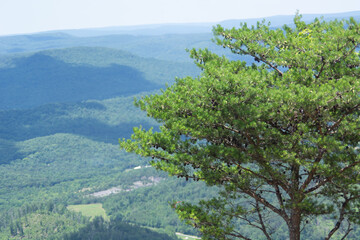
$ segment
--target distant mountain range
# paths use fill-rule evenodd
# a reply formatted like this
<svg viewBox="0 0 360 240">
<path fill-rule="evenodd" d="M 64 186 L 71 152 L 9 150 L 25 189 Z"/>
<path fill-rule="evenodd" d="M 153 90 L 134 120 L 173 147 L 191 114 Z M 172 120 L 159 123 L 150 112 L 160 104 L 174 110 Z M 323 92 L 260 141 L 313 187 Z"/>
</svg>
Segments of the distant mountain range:
<svg viewBox="0 0 360 240">
<path fill-rule="evenodd" d="M 76 36 L 83 37 L 98 36 L 119 34 L 140 35 L 153 35 L 178 34 L 211 33 L 212 26 L 219 24 L 227 28 L 238 27 L 240 22 L 246 23 L 249 25 L 255 25 L 259 21 L 265 20 L 271 22 L 271 27 L 280 27 L 285 24 L 291 25 L 295 14 L 293 15 L 284 15 L 270 16 L 261 18 L 243 19 L 237 19 L 227 20 L 219 22 L 201 23 L 172 24 L 155 24 L 132 26 L 109 27 L 88 29 L 68 30 L 63 30 L 61 32 Z M 305 22 L 309 22 L 318 17 L 324 17 L 324 20 L 342 19 L 352 17 L 359 21 L 360 17 L 360 10 L 351 12 L 328 14 L 302 14 L 303 18 L 302 18 Z"/>
<path fill-rule="evenodd" d="M 58 48 L 65 48 L 82 46 L 95 47 L 103 47 L 120 49 L 142 57 L 153 58 L 181 62 L 191 62 L 185 49 L 198 48 L 207 48 L 220 54 L 226 53 L 212 44 L 212 27 L 218 23 L 227 28 L 238 27 L 241 22 L 246 23 L 249 25 L 253 25 L 262 20 L 270 21 L 272 27 L 279 27 L 285 24 L 292 26 L 294 15 L 288 15 L 286 16 L 276 16 L 261 18 L 228 20 L 216 23 L 162 24 L 101 28 L 70 30 L 52 31 L 33 34 L 5 36 L 0 37 L 0 54 L 41 51 L 42 50 Z M 332 14 L 303 14 L 303 21 L 308 22 L 315 18 L 323 16 L 324 20 L 341 19 L 347 19 L 351 17 L 358 21 L 360 20 L 360 11 Z"/>
</svg>

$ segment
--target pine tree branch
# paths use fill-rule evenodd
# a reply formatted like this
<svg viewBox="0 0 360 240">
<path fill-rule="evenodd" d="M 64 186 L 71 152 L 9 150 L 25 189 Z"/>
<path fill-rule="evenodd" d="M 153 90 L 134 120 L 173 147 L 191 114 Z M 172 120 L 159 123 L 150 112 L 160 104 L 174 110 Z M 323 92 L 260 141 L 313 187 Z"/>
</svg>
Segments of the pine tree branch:
<svg viewBox="0 0 360 240">
<path fill-rule="evenodd" d="M 266 226 L 265 226 L 261 212 L 258 201 L 256 201 L 256 207 L 255 205 L 258 215 L 259 221 L 261 225 L 261 228 L 260 228 L 268 240 L 271 240 L 271 238 L 269 234 L 266 229 Z"/>
<path fill-rule="evenodd" d="M 327 237 L 326 236 L 325 240 L 329 240 L 332 236 L 339 228 L 344 219 L 345 211 L 346 208 L 349 201 L 350 201 L 349 199 L 345 199 L 345 200 L 342 205 L 340 212 L 339 218 L 334 227 L 329 233 Z"/>
<path fill-rule="evenodd" d="M 277 208 L 269 202 L 264 198 L 249 189 L 242 189 L 243 192 L 257 201 L 262 204 L 266 207 L 273 211 L 275 213 L 282 217 L 288 224 L 290 221 L 289 217 L 281 210 Z"/>
<path fill-rule="evenodd" d="M 346 239 L 346 238 L 348 235 L 353 229 L 352 227 L 351 229 L 351 224 L 348 219 L 348 226 L 347 230 L 344 235 L 341 239 L 342 240 Z"/>
<path fill-rule="evenodd" d="M 326 178 L 322 181 L 321 181 L 316 185 L 313 187 L 305 191 L 304 193 L 307 194 L 316 190 L 327 183 L 331 181 L 332 181 L 332 179 L 336 176 L 334 175 L 331 176 Z M 345 167 L 340 170 L 339 171 L 338 173 L 340 174 L 347 170 L 348 169 L 354 167 L 359 164 L 360 164 L 360 161 L 357 161 Z"/>
</svg>

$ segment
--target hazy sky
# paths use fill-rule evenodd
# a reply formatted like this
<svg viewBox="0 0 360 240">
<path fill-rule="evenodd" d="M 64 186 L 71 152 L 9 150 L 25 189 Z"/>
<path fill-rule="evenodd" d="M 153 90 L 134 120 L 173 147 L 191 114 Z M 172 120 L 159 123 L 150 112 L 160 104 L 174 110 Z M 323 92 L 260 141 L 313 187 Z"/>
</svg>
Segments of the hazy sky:
<svg viewBox="0 0 360 240">
<path fill-rule="evenodd" d="M 0 0 L 0 35 L 5 35 L 21 33 L 29 33 L 50 30 L 88 28 L 93 27 L 139 25 L 145 24 L 162 23 L 205 22 L 216 22 L 229 19 L 237 19 L 254 18 L 278 15 L 293 15 L 298 9 L 302 14 L 311 13 L 332 13 L 354 11 L 360 11 L 360 0 Z"/>
</svg>

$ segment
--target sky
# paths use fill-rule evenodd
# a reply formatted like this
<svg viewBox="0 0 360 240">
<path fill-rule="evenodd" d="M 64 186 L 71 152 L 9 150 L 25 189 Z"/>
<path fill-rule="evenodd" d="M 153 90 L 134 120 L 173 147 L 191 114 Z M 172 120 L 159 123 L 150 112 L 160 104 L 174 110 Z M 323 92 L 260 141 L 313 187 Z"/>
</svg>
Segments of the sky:
<svg viewBox="0 0 360 240">
<path fill-rule="evenodd" d="M 334 13 L 354 11 L 360 11 L 360 0 L 0 0 L 0 35 L 6 35 L 41 32 L 51 30 L 93 28 L 115 26 L 127 26 L 166 23 L 186 23 L 209 22 L 213 23 L 231 19 L 261 18 L 270 16 L 281 15 L 294 15 L 297 10 L 302 14 L 313 13 L 317 14 Z"/>
</svg>

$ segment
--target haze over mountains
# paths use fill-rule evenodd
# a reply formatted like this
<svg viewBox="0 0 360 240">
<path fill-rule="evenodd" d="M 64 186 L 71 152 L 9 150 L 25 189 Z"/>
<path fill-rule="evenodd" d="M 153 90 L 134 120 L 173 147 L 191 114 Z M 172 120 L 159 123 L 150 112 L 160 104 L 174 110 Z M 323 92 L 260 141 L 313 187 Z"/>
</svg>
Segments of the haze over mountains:
<svg viewBox="0 0 360 240">
<path fill-rule="evenodd" d="M 293 15 L 281 15 L 277 16 L 271 16 L 262 18 L 242 19 L 232 19 L 219 22 L 201 23 L 195 23 L 177 24 L 173 23 L 165 24 L 155 24 L 132 26 L 119 26 L 98 28 L 66 30 L 60 31 L 71 35 L 81 37 L 101 36 L 108 35 L 115 35 L 119 34 L 124 35 L 132 35 L 139 36 L 148 35 L 152 36 L 156 35 L 177 34 L 192 34 L 211 33 L 212 27 L 217 24 L 219 24 L 227 28 L 238 27 L 240 22 L 250 25 L 256 25 L 257 22 L 265 19 L 270 22 L 272 27 L 280 27 L 284 24 L 292 25 Z M 303 21 L 308 22 L 312 21 L 314 18 L 323 16 L 325 21 L 336 19 L 334 18 L 340 19 L 354 17 L 357 21 L 359 18 L 359 11 L 353 11 L 353 12 L 326 14 L 322 15 L 318 14 L 303 14 Z M 55 32 L 60 32 L 58 31 L 52 31 Z"/>
<path fill-rule="evenodd" d="M 169 179 L 156 185 L 105 198 L 92 199 L 88 197 L 92 193 L 115 187 L 132 185 L 136 181 L 145 181 L 154 176 L 166 178 L 164 174 L 149 168 L 134 169 L 135 167 L 148 165 L 148 160 L 122 152 L 118 146 L 118 138 L 129 137 L 133 128 L 141 125 L 145 128 L 156 127 L 160 125 L 133 106 L 133 98 L 156 93 L 167 84 L 172 84 L 176 77 L 197 76 L 200 72 L 184 49 L 206 48 L 219 54 L 230 55 L 212 42 L 211 27 L 217 23 L 198 24 L 173 24 L 70 30 L 0 37 L 0 239 L 23 239 L 27 231 L 30 237 L 31 228 L 27 228 L 25 217 L 36 218 L 31 214 L 43 208 L 42 217 L 50 219 L 52 223 L 60 219 L 64 224 L 63 235 L 56 233 L 56 239 L 63 239 L 92 225 L 88 222 L 76 222 L 61 206 L 83 203 L 103 203 L 112 224 L 129 223 L 151 228 L 167 234 L 163 239 L 174 239 L 175 231 L 198 234 L 180 222 L 168 203 L 174 200 L 198 201 L 202 197 L 211 197 L 217 189 L 208 189 L 197 183 Z M 292 24 L 293 16 L 276 16 L 265 18 L 275 27 Z M 360 22 L 360 11 L 347 13 L 323 15 L 325 20 L 348 18 L 352 16 Z M 219 24 L 227 27 L 233 27 L 244 21 L 251 25 L 262 19 L 227 20 Z M 25 239 L 45 239 L 50 234 L 38 225 L 38 238 Z M 25 234 L 20 237 L 21 231 L 11 232 L 11 224 L 25 228 Z M 36 210 L 26 211 L 26 206 L 40 204 Z M 49 203 L 63 209 L 62 213 L 54 208 L 46 209 Z M 306 22 L 319 15 L 303 15 Z M 107 233 L 111 227 L 101 230 L 103 234 Z M 284 237 L 279 230 L 278 239 Z M 71 223 L 77 228 L 70 228 Z"/>
</svg>

